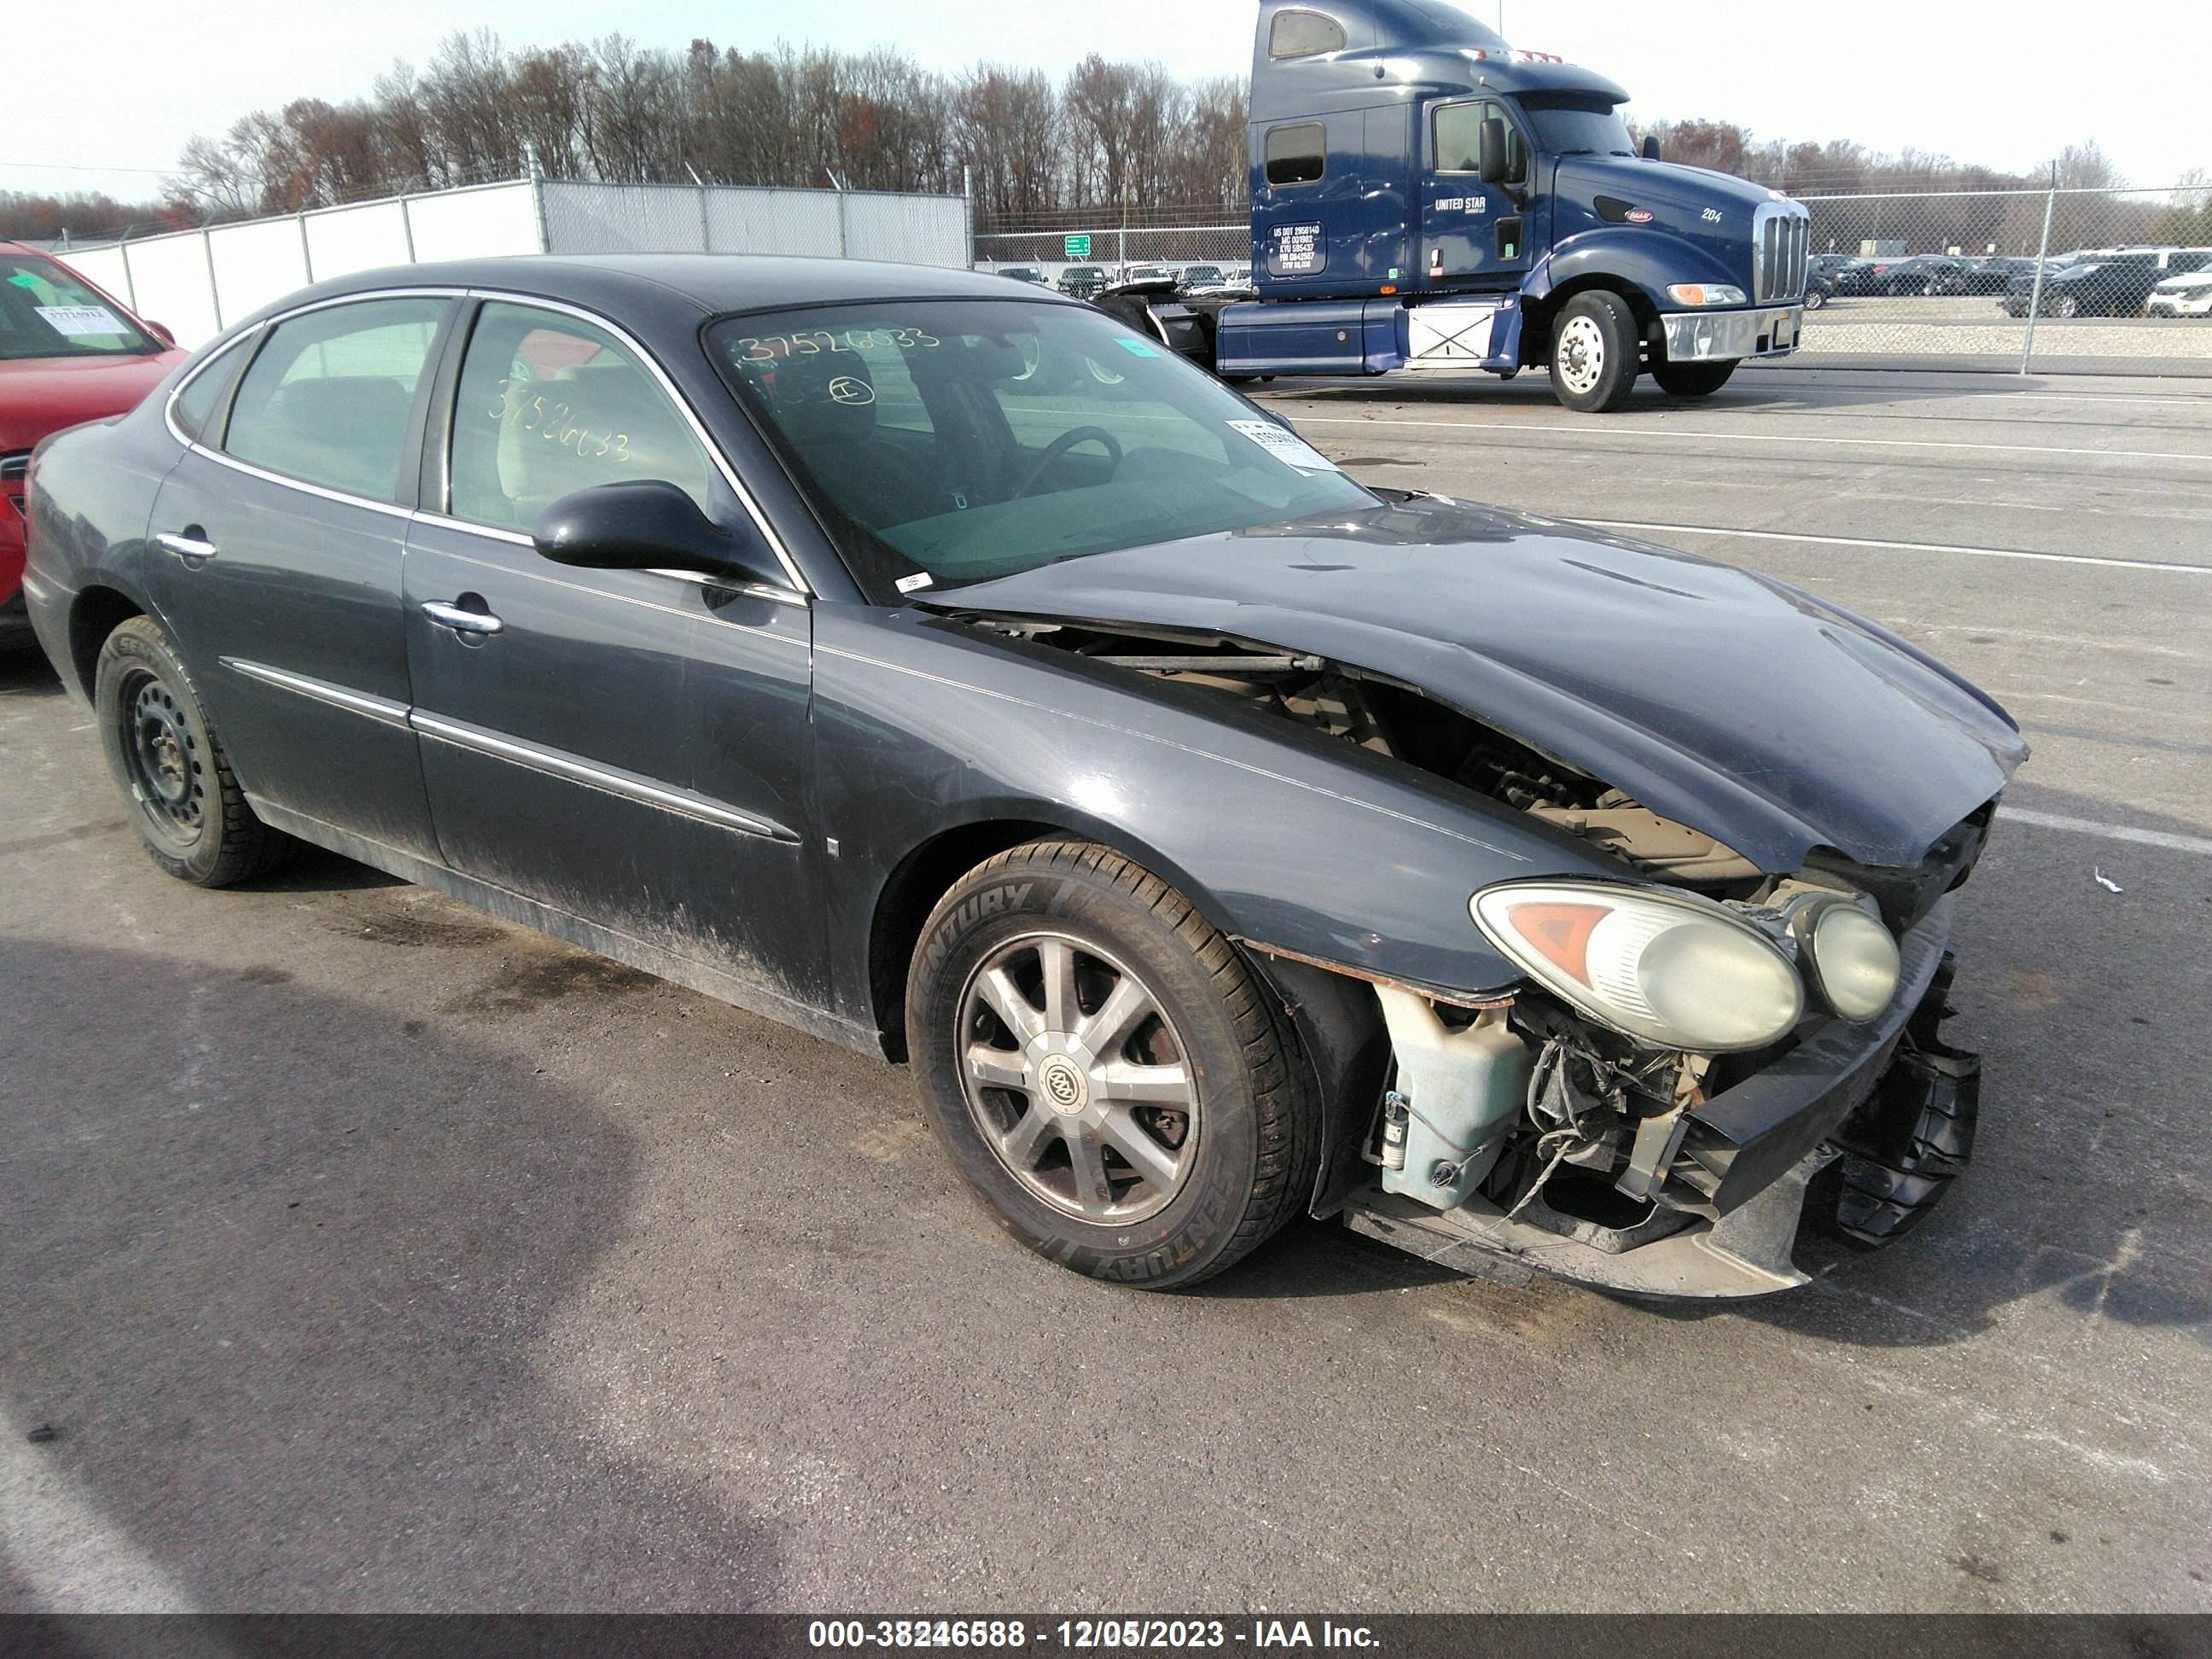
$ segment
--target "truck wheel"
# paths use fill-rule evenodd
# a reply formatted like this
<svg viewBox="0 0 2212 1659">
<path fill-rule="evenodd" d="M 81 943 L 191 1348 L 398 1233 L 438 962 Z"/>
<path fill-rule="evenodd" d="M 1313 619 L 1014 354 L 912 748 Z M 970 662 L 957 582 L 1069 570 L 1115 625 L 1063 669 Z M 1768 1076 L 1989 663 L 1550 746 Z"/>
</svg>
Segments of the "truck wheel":
<svg viewBox="0 0 2212 1659">
<path fill-rule="evenodd" d="M 164 871 L 179 878 L 204 887 L 222 887 L 276 868 L 294 845 L 289 836 L 263 823 L 252 812 L 181 664 L 158 624 L 143 615 L 123 623 L 108 635 L 97 658 L 94 698 L 96 718 L 110 770 L 131 802 L 131 821 L 148 854 Z"/>
<path fill-rule="evenodd" d="M 1708 396 L 1720 389 L 1729 379 L 1738 365 L 1737 360 L 1655 363 L 1651 368 L 1652 376 L 1662 390 L 1673 396 L 1693 398 Z"/>
<path fill-rule="evenodd" d="M 1164 1289 L 1193 1284 L 1234 1263 L 1294 1216 L 1310 1189 L 1319 1154 L 1320 1115 L 1276 1002 L 1228 940 L 1158 878 L 1096 843 L 1056 841 L 1029 843 L 990 860 L 953 885 L 923 927 L 912 965 L 906 1009 L 908 1044 L 925 1108 L 954 1163 L 1012 1235 L 1032 1250 L 1093 1278 Z"/>
<path fill-rule="evenodd" d="M 1610 292 L 1593 291 L 1574 296 L 1559 316 L 1552 347 L 1550 374 L 1554 395 L 1563 405 L 1580 412 L 1607 412 L 1622 407 L 1632 392 L 1639 368 L 1640 342 L 1632 312 L 1625 300 Z"/>
</svg>

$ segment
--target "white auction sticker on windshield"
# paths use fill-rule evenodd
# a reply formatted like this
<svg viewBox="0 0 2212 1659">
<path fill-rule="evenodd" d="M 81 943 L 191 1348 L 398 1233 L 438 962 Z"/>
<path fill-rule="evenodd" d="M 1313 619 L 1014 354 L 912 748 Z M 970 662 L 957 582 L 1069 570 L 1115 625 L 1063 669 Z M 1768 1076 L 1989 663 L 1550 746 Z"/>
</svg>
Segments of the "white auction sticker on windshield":
<svg viewBox="0 0 2212 1659">
<path fill-rule="evenodd" d="M 1295 434 L 1267 420 L 1238 420 L 1227 424 L 1252 440 L 1273 457 L 1304 473 L 1341 470 Z"/>
<path fill-rule="evenodd" d="M 106 307 L 98 305 L 34 307 L 40 317 L 59 334 L 72 337 L 125 334 L 125 327 Z"/>
</svg>

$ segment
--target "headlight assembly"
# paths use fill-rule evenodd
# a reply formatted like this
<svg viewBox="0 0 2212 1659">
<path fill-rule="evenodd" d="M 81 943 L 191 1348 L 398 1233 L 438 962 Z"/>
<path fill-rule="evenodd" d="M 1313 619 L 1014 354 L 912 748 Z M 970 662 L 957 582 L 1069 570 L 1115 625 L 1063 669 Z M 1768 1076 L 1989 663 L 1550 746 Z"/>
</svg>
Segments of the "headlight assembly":
<svg viewBox="0 0 2212 1659">
<path fill-rule="evenodd" d="M 1733 285 L 1707 283 L 1672 285 L 1667 290 L 1669 297 L 1678 304 L 1693 307 L 1740 306 L 1747 303 L 1747 297 L 1742 289 Z"/>
<path fill-rule="evenodd" d="M 1887 1007 L 1895 993 L 1902 967 L 1897 942 L 1881 921 L 1853 904 L 1838 902 L 1821 908 L 1811 923 L 1808 956 L 1821 995 L 1840 1017 L 1857 1023 L 1870 1019 Z"/>
<path fill-rule="evenodd" d="M 1542 881 L 1501 884 L 1474 895 L 1469 909 L 1484 933 L 1509 959 L 1586 1015 L 1620 1032 L 1662 1047 L 1710 1053 L 1759 1048 L 1788 1033 L 1804 1011 L 1803 985 L 1794 965 L 1775 941 L 1715 903 L 1691 896 L 1602 882 Z"/>
</svg>

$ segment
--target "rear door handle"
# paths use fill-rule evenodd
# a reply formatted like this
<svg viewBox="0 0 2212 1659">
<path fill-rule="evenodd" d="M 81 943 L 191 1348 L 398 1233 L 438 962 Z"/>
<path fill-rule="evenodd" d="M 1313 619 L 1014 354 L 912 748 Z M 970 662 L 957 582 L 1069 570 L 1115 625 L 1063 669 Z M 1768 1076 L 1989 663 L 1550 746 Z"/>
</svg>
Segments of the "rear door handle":
<svg viewBox="0 0 2212 1659">
<path fill-rule="evenodd" d="M 434 624 L 460 635 L 495 635 L 503 629 L 503 623 L 494 615 L 440 601 L 424 601 L 420 607 L 422 612 Z"/>
<path fill-rule="evenodd" d="M 161 550 L 183 559 L 195 561 L 204 560 L 215 556 L 218 550 L 213 543 L 205 538 L 196 525 L 183 532 L 161 532 L 152 538 L 155 545 Z"/>
</svg>

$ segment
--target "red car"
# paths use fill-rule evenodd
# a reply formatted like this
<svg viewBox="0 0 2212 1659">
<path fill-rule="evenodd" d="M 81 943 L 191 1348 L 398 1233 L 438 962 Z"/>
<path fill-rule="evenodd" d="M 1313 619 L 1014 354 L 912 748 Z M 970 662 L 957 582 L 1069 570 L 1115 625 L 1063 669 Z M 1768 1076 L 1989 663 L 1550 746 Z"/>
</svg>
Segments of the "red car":
<svg viewBox="0 0 2212 1659">
<path fill-rule="evenodd" d="M 0 640 L 28 631 L 21 583 L 26 549 L 26 483 L 32 448 L 46 435 L 66 427 L 125 413 L 187 356 L 160 325 L 148 324 L 64 265 L 21 244 L 0 240 Z"/>
</svg>

